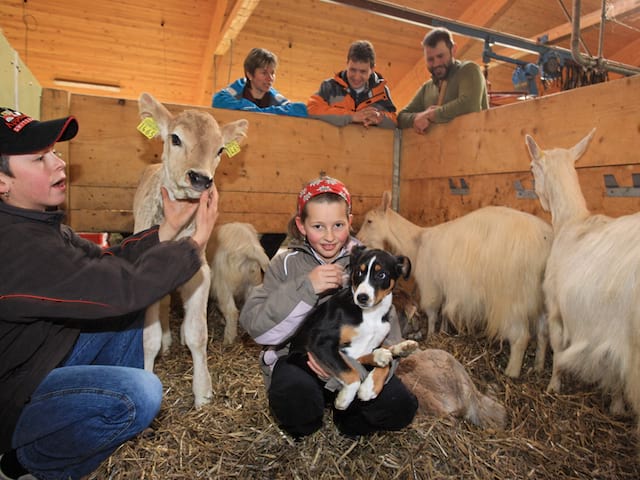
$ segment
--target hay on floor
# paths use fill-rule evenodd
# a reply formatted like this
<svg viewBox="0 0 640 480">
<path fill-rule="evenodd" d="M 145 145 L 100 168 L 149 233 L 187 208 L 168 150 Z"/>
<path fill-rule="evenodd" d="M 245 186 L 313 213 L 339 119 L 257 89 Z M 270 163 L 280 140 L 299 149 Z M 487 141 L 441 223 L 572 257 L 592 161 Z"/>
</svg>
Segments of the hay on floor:
<svg viewBox="0 0 640 480">
<path fill-rule="evenodd" d="M 418 416 L 411 426 L 399 432 L 380 433 L 354 440 L 340 436 L 327 413 L 322 430 L 297 443 L 281 433 L 268 411 L 261 375 L 257 366 L 258 347 L 244 332 L 233 346 L 222 346 L 222 324 L 218 313 L 213 307 L 210 316 L 209 364 L 213 382 L 214 398 L 212 403 L 197 411 L 193 407 L 191 387 L 191 359 L 187 348 L 178 344 L 179 312 L 172 320 L 174 343 L 169 355 L 158 359 L 156 370 L 164 385 L 165 395 L 160 414 L 145 433 L 121 446 L 89 479 L 368 479 L 589 479 L 640 479 L 634 416 L 614 419 L 608 412 L 608 399 L 590 387 L 566 380 L 563 394 L 546 394 L 545 389 L 550 377 L 550 361 L 541 376 L 532 372 L 534 347 L 528 349 L 521 378 L 513 381 L 502 374 L 508 359 L 508 348 L 469 336 L 436 335 L 420 342 L 422 348 L 441 348 L 453 354 L 466 368 L 481 391 L 491 390 L 508 410 L 507 428 L 503 431 L 484 430 L 462 421 Z"/>
</svg>

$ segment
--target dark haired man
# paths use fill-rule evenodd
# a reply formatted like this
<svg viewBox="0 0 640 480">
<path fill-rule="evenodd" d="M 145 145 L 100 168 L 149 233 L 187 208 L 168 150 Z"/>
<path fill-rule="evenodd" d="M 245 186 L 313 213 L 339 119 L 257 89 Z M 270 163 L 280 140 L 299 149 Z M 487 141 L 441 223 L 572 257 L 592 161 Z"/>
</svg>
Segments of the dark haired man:
<svg viewBox="0 0 640 480">
<path fill-rule="evenodd" d="M 431 123 L 445 123 L 460 115 L 483 110 L 488 108 L 488 100 L 486 83 L 480 68 L 476 63 L 468 61 L 460 61 L 455 59 L 456 47 L 448 30 L 443 28 L 436 28 L 429 32 L 424 38 L 422 42 L 426 64 L 432 78 L 422 85 L 408 105 L 398 113 L 398 124 L 400 128 L 412 128 L 419 133 L 425 133 Z"/>
<path fill-rule="evenodd" d="M 396 114 L 396 108 L 391 99 L 389 90 L 386 83 L 380 74 L 375 71 L 375 52 L 371 42 L 364 40 L 353 42 L 347 54 L 347 68 L 333 77 L 322 82 L 318 91 L 310 97 L 307 103 L 309 117 L 321 119 L 337 126 L 342 126 L 352 123 L 362 124 L 366 127 L 373 126 L 379 126 L 383 128 L 395 128 L 397 119 Z"/>
</svg>

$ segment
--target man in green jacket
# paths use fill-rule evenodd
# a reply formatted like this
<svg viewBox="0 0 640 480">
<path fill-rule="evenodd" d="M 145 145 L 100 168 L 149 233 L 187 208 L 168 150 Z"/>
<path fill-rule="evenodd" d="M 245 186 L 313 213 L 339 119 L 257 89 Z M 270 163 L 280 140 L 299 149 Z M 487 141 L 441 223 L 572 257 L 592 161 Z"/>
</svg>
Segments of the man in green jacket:
<svg viewBox="0 0 640 480">
<path fill-rule="evenodd" d="M 485 79 L 480 68 L 476 63 L 469 61 L 460 61 L 455 59 L 456 47 L 448 30 L 443 28 L 436 28 L 429 32 L 424 38 L 422 43 L 427 67 L 431 74 L 432 79 L 424 83 L 407 106 L 398 113 L 398 124 L 400 128 L 413 128 L 418 133 L 425 133 L 431 123 L 445 123 L 460 115 L 483 110 L 488 108 L 488 99 Z"/>
</svg>

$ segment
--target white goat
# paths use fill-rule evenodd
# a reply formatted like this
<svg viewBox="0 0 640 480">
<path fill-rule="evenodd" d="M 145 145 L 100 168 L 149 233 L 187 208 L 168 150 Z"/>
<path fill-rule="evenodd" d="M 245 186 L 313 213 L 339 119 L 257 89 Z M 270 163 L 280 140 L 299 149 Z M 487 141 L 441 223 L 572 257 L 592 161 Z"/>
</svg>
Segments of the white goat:
<svg viewBox="0 0 640 480">
<path fill-rule="evenodd" d="M 528 134 L 525 139 L 530 154 L 536 192 L 544 209 L 551 212 L 555 237 L 548 263 L 544 284 L 548 313 L 550 340 L 553 352 L 553 372 L 547 391 L 559 391 L 561 387 L 561 371 L 570 371 L 584 381 L 598 384 L 612 396 L 611 411 L 616 414 L 624 411 L 624 393 L 636 414 L 640 414 L 640 213 L 616 218 L 590 214 L 580 187 L 574 163 L 584 152 L 594 134 L 594 130 L 570 149 L 541 150 Z"/>
<path fill-rule="evenodd" d="M 158 126 L 157 134 L 164 143 L 161 164 L 151 165 L 145 169 L 134 198 L 134 230 L 138 232 L 163 221 L 161 186 L 166 188 L 171 198 L 190 200 L 199 198 L 202 192 L 210 188 L 225 145 L 232 141 L 240 141 L 245 135 L 249 123 L 244 119 L 226 124 L 221 128 L 211 114 L 195 110 L 186 110 L 174 116 L 165 107 L 149 94 L 143 93 L 139 100 L 139 111 L 142 118 L 152 118 Z M 210 280 L 210 270 L 203 253 L 203 264 L 199 272 L 179 289 L 184 306 L 185 314 L 181 329 L 181 339 L 190 349 L 193 361 L 193 388 L 195 407 L 200 407 L 211 400 L 212 392 L 211 378 L 207 366 L 207 315 L 206 311 Z M 147 308 L 144 333 L 145 369 L 153 371 L 154 361 L 162 345 L 165 352 L 171 343 L 167 314 L 160 322 L 160 302 Z M 196 230 L 193 220 L 175 238 L 191 235 Z"/>
<path fill-rule="evenodd" d="M 207 256 L 211 261 L 211 282 L 210 297 L 215 300 L 225 321 L 224 338 L 223 343 L 229 345 L 233 343 L 237 335 L 237 326 L 239 311 L 237 305 L 245 301 L 252 287 L 262 282 L 262 275 L 268 266 L 269 259 L 260 243 L 256 229 L 249 223 L 232 222 L 216 227 L 213 232 L 207 248 Z"/>
<path fill-rule="evenodd" d="M 368 212 L 357 236 L 362 242 L 371 247 L 388 246 L 391 250 L 409 257 L 414 267 L 414 278 L 419 291 L 421 308 L 428 316 L 428 333 L 432 335 L 440 311 L 459 330 L 483 330 L 489 337 L 509 340 L 510 356 L 505 372 L 509 377 L 519 377 L 524 355 L 532 332 L 537 334 L 536 371 L 543 370 L 547 342 L 542 285 L 545 265 L 552 241 L 552 227 L 534 215 L 503 207 L 485 207 L 454 220 L 432 227 L 422 228 L 408 221 L 390 208 L 390 193 L 385 191 L 381 206 Z"/>
</svg>

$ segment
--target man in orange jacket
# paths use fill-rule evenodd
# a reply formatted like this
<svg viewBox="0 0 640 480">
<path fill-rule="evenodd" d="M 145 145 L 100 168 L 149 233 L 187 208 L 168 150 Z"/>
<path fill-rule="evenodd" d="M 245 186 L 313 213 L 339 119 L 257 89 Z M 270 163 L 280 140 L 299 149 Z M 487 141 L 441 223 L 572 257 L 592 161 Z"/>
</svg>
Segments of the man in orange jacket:
<svg viewBox="0 0 640 480">
<path fill-rule="evenodd" d="M 372 44 L 364 39 L 353 43 L 350 47 L 347 57 L 347 68 L 333 77 L 322 82 L 318 91 L 307 102 L 309 117 L 321 119 L 337 126 L 342 126 L 352 123 L 359 123 L 366 127 L 377 126 L 384 128 L 395 128 L 397 123 L 396 108 L 391 99 L 389 89 L 386 82 L 379 73 L 375 72 L 375 52 Z"/>
</svg>

